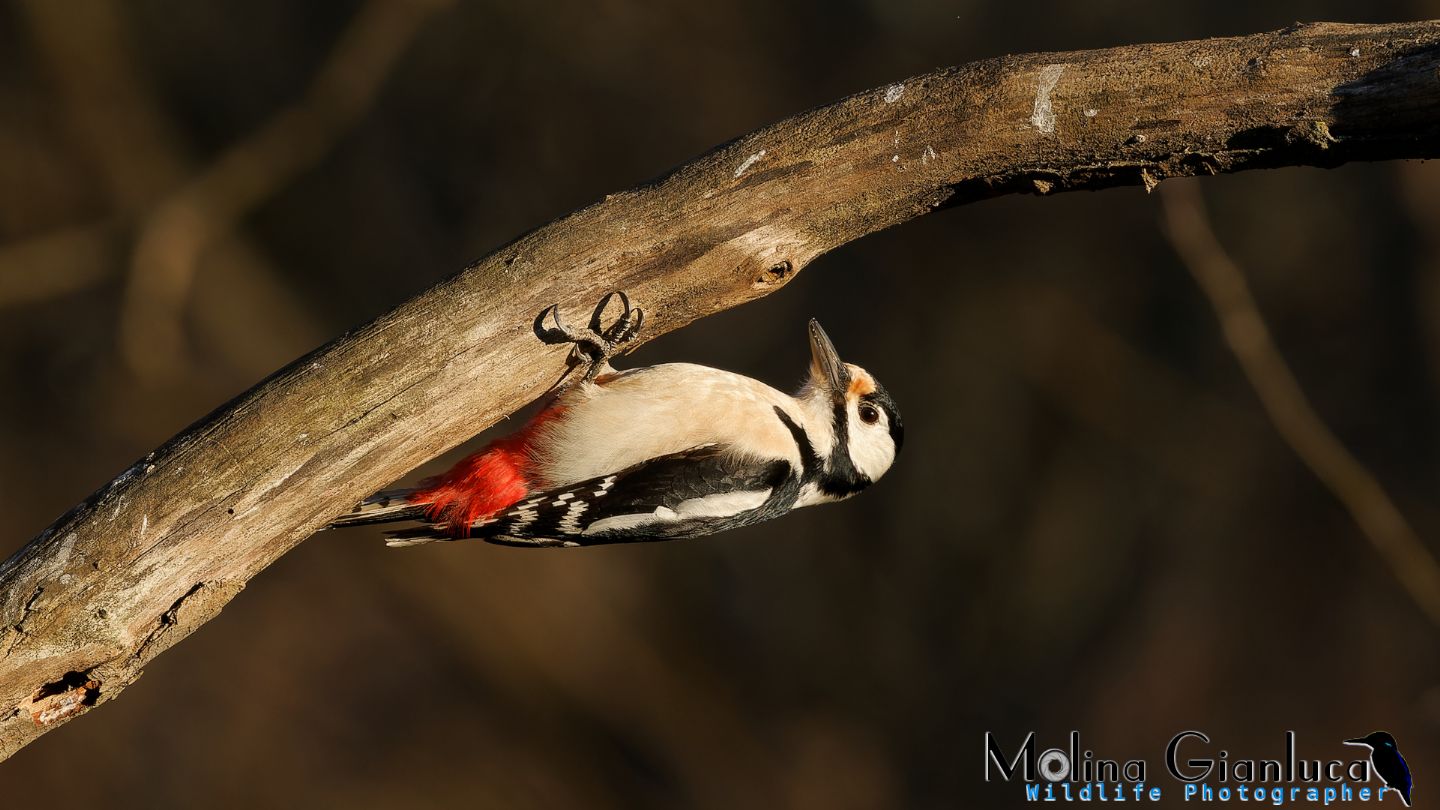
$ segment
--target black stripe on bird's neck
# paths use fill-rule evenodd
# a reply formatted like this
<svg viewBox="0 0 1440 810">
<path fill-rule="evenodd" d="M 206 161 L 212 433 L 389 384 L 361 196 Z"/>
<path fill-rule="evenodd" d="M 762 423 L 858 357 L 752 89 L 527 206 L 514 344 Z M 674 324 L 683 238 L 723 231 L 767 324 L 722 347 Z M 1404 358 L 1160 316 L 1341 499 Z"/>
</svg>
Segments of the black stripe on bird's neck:
<svg viewBox="0 0 1440 810">
<path fill-rule="evenodd" d="M 817 453 L 806 431 L 781 408 L 776 405 L 775 410 L 779 418 L 794 437 L 802 459 L 802 481 L 815 484 L 822 493 L 837 498 L 843 498 L 857 493 L 870 485 L 873 481 L 855 467 L 848 452 L 848 421 L 843 404 L 836 406 L 836 421 L 830 456 L 828 461 Z"/>
<path fill-rule="evenodd" d="M 805 430 L 797 423 L 779 406 L 775 406 L 774 410 L 782 423 L 790 432 L 795 441 L 800 453 L 802 463 L 801 478 L 805 481 L 810 481 L 818 476 L 823 466 L 823 462 L 816 452 Z"/>
<path fill-rule="evenodd" d="M 835 403 L 833 410 L 833 437 L 828 469 L 823 470 L 817 482 L 823 493 L 841 498 L 855 494 L 871 484 L 871 479 L 856 468 L 849 452 L 848 429 L 849 417 L 845 400 L 843 398 Z"/>
</svg>

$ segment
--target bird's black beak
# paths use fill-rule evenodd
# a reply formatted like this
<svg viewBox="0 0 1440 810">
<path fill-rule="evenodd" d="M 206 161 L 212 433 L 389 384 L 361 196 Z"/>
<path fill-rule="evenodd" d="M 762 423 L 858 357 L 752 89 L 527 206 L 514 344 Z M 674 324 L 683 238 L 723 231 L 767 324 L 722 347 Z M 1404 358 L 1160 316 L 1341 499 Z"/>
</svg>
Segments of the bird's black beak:
<svg viewBox="0 0 1440 810">
<path fill-rule="evenodd" d="M 828 336 L 816 320 L 812 318 L 809 322 L 809 334 L 812 353 L 812 362 L 816 377 L 824 379 L 834 395 L 843 397 L 850 384 L 850 375 Z"/>
<path fill-rule="evenodd" d="M 1355 738 L 1351 739 L 1347 739 L 1343 741 L 1344 744 L 1351 745 L 1370 746 L 1370 744 L 1366 738 Z"/>
</svg>

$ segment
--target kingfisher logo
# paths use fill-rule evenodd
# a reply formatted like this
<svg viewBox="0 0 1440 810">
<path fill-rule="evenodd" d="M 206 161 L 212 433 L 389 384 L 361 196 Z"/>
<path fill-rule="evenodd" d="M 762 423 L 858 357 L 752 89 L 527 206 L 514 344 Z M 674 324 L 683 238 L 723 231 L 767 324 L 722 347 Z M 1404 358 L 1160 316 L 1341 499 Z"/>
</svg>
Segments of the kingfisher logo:
<svg viewBox="0 0 1440 810">
<path fill-rule="evenodd" d="M 1014 748 L 1006 749 L 989 731 L 985 735 L 984 780 L 1020 783 L 1027 801 L 1110 802 L 1155 802 L 1177 796 L 1186 802 L 1218 803 L 1241 802 L 1329 805 L 1358 802 L 1377 802 L 1389 798 L 1410 807 L 1412 775 L 1391 734 L 1381 731 L 1342 741 L 1345 745 L 1369 748 L 1369 756 L 1352 759 L 1307 759 L 1299 755 L 1295 731 L 1286 731 L 1279 756 L 1264 758 L 1233 755 L 1200 730 L 1187 730 L 1172 736 L 1164 750 L 1161 778 L 1147 781 L 1153 771 L 1145 759 L 1118 760 L 1101 757 L 1083 746 L 1079 731 L 1071 731 L 1067 746 L 1040 749 L 1033 731 Z"/>
<path fill-rule="evenodd" d="M 1411 805 L 1412 778 L 1408 765 L 1400 754 L 1393 736 L 1383 731 L 1376 731 L 1364 737 L 1344 740 L 1346 745 L 1367 746 L 1370 750 L 1370 762 L 1375 772 L 1385 782 L 1385 788 L 1396 792 L 1407 808 Z"/>
</svg>

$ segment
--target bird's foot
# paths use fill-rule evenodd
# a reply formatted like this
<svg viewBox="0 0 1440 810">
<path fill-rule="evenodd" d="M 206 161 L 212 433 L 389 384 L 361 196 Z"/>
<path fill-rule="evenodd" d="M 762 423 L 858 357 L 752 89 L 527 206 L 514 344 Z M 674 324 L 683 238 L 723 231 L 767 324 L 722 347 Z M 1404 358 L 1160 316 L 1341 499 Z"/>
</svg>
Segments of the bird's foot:
<svg viewBox="0 0 1440 810">
<path fill-rule="evenodd" d="M 644 320 L 644 310 L 632 306 L 626 292 L 616 291 L 604 296 L 597 305 L 587 327 L 583 329 L 571 328 L 560 319 L 558 303 L 546 308 L 537 316 L 534 327 L 536 335 L 542 342 L 552 345 L 573 344 L 575 354 L 588 360 L 589 366 L 581 381 L 590 382 L 607 366 L 610 359 L 619 354 L 638 336 Z M 604 328 L 602 321 L 611 300 L 618 297 L 623 310 L 611 325 Z M 547 315 L 554 325 L 545 324 Z"/>
</svg>

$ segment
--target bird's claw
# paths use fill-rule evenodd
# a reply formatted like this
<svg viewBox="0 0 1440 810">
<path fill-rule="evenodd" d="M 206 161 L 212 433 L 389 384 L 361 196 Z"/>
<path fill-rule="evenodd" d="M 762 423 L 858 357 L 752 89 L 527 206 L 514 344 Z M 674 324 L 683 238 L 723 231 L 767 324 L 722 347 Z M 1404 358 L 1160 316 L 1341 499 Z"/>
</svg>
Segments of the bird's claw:
<svg viewBox="0 0 1440 810">
<path fill-rule="evenodd" d="M 592 381 L 608 363 L 611 358 L 621 353 L 623 349 L 637 337 L 644 320 L 644 311 L 638 307 L 632 307 L 627 294 L 617 290 L 604 296 L 596 307 L 586 329 L 571 328 L 561 320 L 558 304 L 553 304 L 540 312 L 534 323 L 535 333 L 542 342 L 552 345 L 573 344 L 575 352 L 587 359 L 590 364 L 582 381 Z M 603 327 L 602 320 L 609 303 L 617 295 L 621 301 L 622 312 L 609 327 Z M 553 322 L 553 326 L 546 326 L 546 316 Z"/>
<path fill-rule="evenodd" d="M 535 322 L 535 333 L 540 340 L 549 345 L 573 344 L 584 353 L 588 355 L 603 354 L 608 347 L 608 341 L 601 335 L 592 330 L 580 330 L 570 327 L 561 320 L 558 304 L 554 304 L 541 311 Z M 554 326 L 545 325 L 547 315 Z"/>
<path fill-rule="evenodd" d="M 639 307 L 632 307 L 628 295 L 622 290 L 616 290 L 603 297 L 593 312 L 590 323 L 592 333 L 599 334 L 614 347 L 618 348 L 632 341 L 638 334 L 643 323 L 644 313 Z M 622 311 L 609 328 L 602 328 L 602 318 L 611 300 L 617 296 L 620 300 Z"/>
</svg>

